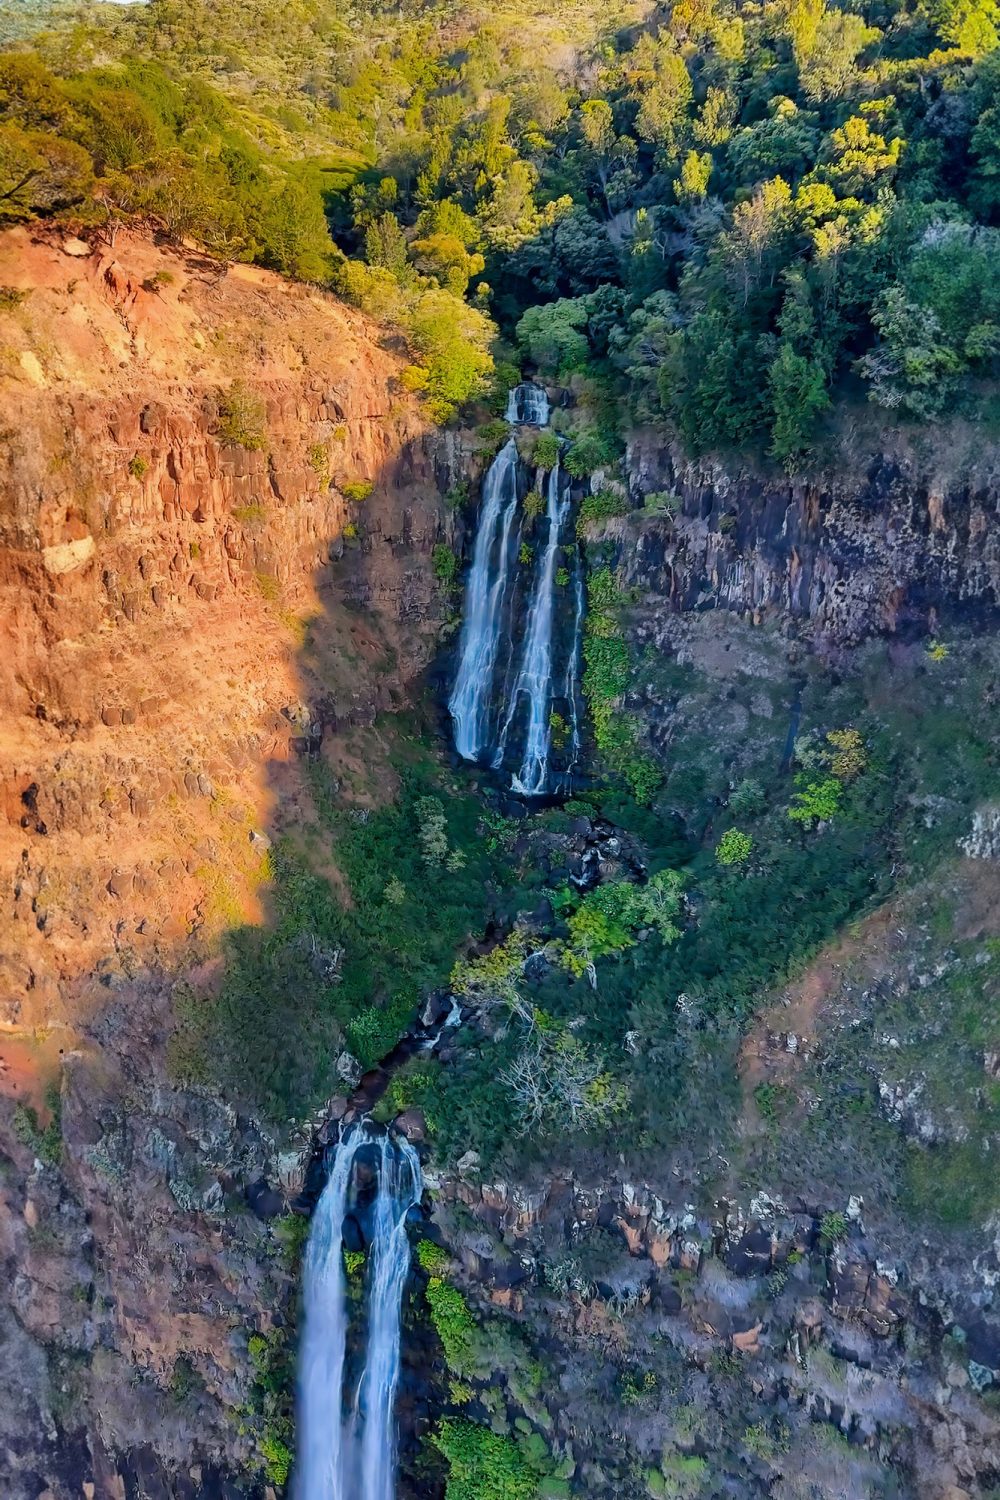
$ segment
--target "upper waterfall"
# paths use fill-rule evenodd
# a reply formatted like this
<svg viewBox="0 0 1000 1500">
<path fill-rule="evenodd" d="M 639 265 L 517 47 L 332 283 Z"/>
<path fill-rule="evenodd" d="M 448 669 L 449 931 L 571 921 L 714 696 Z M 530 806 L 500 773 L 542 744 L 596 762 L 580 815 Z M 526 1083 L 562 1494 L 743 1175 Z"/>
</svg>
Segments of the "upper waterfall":
<svg viewBox="0 0 1000 1500">
<path fill-rule="evenodd" d="M 531 382 L 525 382 L 516 386 L 509 392 L 505 418 L 509 423 L 525 425 L 545 426 L 549 423 L 550 407 L 546 392 L 539 386 Z"/>
<path fill-rule="evenodd" d="M 486 474 L 466 590 L 456 674 L 449 701 L 456 750 L 462 758 L 510 771 L 510 789 L 524 796 L 548 795 L 563 788 L 580 752 L 579 683 L 584 594 L 580 558 L 571 527 L 572 493 L 558 457 L 550 469 L 534 471 L 521 459 L 513 436 L 502 448 Z M 533 411 L 548 418 L 548 402 L 540 388 L 529 384 L 513 388 L 507 411 Z M 544 520 L 539 516 L 544 491 Z"/>
</svg>

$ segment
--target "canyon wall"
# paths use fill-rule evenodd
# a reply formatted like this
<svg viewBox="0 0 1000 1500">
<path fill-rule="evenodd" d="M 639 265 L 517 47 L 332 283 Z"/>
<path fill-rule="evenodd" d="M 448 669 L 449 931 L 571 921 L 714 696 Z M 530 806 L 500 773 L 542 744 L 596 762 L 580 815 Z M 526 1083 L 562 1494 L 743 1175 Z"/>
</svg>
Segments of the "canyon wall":
<svg viewBox="0 0 1000 1500">
<path fill-rule="evenodd" d="M 270 840 L 296 824 L 309 795 L 301 762 L 322 755 L 337 777 L 378 759 L 376 716 L 404 704 L 435 643 L 442 608 L 430 553 L 446 529 L 425 422 L 397 380 L 402 361 L 380 330 L 333 298 L 251 267 L 229 266 L 122 231 L 112 246 L 19 229 L 0 237 L 0 1137 L 9 1169 L 0 1183 L 0 1467 L 9 1499 L 263 1494 L 256 1441 L 232 1414 L 248 1401 L 256 1370 L 249 1343 L 278 1333 L 291 1282 L 283 1243 L 248 1211 L 243 1190 L 262 1175 L 279 1184 L 295 1164 L 260 1124 L 201 1090 L 180 1088 L 165 1069 L 174 983 L 191 973 L 213 982 L 219 933 L 263 916 Z"/>
<path fill-rule="evenodd" d="M 896 431 L 845 439 L 819 475 L 785 479 L 775 471 L 765 475 L 742 461 L 690 460 L 658 434 L 642 430 L 632 437 L 626 462 L 631 490 L 637 500 L 651 493 L 668 494 L 671 514 L 641 520 L 620 551 L 625 575 L 661 613 L 723 609 L 756 620 L 781 620 L 819 642 L 845 646 L 879 633 L 926 633 L 943 613 L 977 619 L 996 614 L 1000 600 L 1000 464 L 992 446 L 943 431 L 936 454 L 916 453 Z"/>
</svg>

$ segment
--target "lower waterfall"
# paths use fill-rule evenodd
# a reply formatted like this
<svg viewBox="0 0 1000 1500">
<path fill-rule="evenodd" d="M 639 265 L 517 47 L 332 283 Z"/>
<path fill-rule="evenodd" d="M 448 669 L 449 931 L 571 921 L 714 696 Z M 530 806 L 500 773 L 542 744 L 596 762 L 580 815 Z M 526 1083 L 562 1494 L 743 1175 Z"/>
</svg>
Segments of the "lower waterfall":
<svg viewBox="0 0 1000 1500">
<path fill-rule="evenodd" d="M 422 1194 L 422 1176 L 416 1151 L 404 1140 L 373 1132 L 363 1123 L 353 1127 L 336 1148 L 329 1176 L 312 1219 L 304 1267 L 304 1326 L 300 1344 L 298 1388 L 298 1450 L 295 1481 L 296 1500 L 394 1500 L 396 1461 L 395 1399 L 400 1369 L 402 1297 L 411 1259 L 405 1219 Z M 345 1381 L 349 1320 L 343 1254 L 343 1224 L 355 1201 L 355 1169 L 360 1152 L 367 1147 L 377 1169 L 377 1193 L 370 1211 L 371 1244 L 366 1271 L 367 1336 L 364 1367 L 346 1416 Z"/>
</svg>

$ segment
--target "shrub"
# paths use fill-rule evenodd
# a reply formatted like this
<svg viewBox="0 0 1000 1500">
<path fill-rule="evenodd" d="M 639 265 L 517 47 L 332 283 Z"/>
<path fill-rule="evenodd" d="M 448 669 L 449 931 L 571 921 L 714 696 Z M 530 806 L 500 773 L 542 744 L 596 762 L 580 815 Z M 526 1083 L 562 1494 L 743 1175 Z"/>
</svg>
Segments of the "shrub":
<svg viewBox="0 0 1000 1500">
<path fill-rule="evenodd" d="M 463 1295 L 458 1289 L 442 1279 L 440 1275 L 431 1275 L 425 1293 L 432 1322 L 442 1345 L 448 1367 L 460 1375 L 471 1373 L 476 1340 L 476 1325 Z"/>
<path fill-rule="evenodd" d="M 729 866 L 742 864 L 749 858 L 753 845 L 750 835 L 734 828 L 726 831 L 716 847 L 715 853 L 717 861 L 722 865 Z"/>
<path fill-rule="evenodd" d="M 539 491 L 533 489 L 526 494 L 523 504 L 523 513 L 526 520 L 533 521 L 545 510 L 545 500 Z"/>
<path fill-rule="evenodd" d="M 326 481 L 329 476 L 329 461 L 326 444 L 322 442 L 315 442 L 309 446 L 307 457 L 310 466 L 322 481 Z"/>
<path fill-rule="evenodd" d="M 222 443 L 239 446 L 249 451 L 261 451 L 267 446 L 265 401 L 250 389 L 243 380 L 237 378 L 219 400 L 219 414 L 218 435 Z"/>
<path fill-rule="evenodd" d="M 367 479 L 345 480 L 339 487 L 342 494 L 350 502 L 360 504 L 370 497 L 374 489 L 374 483 Z"/>
<path fill-rule="evenodd" d="M 477 431 L 477 451 L 484 457 L 492 460 L 507 443 L 511 434 L 511 427 L 504 419 L 496 419 L 482 425 Z"/>
<path fill-rule="evenodd" d="M 819 1225 L 819 1235 L 822 1242 L 830 1247 L 846 1235 L 848 1224 L 845 1215 L 840 1212 L 831 1211 L 824 1215 Z"/>
<path fill-rule="evenodd" d="M 765 804 L 765 794 L 760 782 L 752 778 L 744 778 L 732 792 L 728 800 L 728 806 L 733 813 L 739 816 L 751 816 L 761 811 Z"/>
<path fill-rule="evenodd" d="M 137 480 L 141 480 L 148 470 L 149 466 L 147 460 L 140 455 L 135 454 L 129 462 L 127 468 L 130 475 Z"/>
<path fill-rule="evenodd" d="M 825 738 L 833 751 L 828 757 L 830 769 L 834 777 L 841 781 L 852 780 L 865 771 L 868 763 L 867 752 L 861 735 L 856 728 L 830 731 Z"/>
<path fill-rule="evenodd" d="M 574 478 L 584 478 L 599 470 L 615 466 L 618 460 L 618 456 L 610 442 L 595 429 L 584 431 L 574 438 L 564 458 L 564 466 Z"/>
<path fill-rule="evenodd" d="M 419 1266 L 430 1276 L 441 1278 L 451 1259 L 446 1249 L 429 1239 L 425 1238 L 418 1241 L 416 1249 L 416 1256 Z"/>
<path fill-rule="evenodd" d="M 438 797 L 428 796 L 419 799 L 414 807 L 418 825 L 418 835 L 424 863 L 431 868 L 438 868 L 444 863 L 448 850 L 447 824 L 443 804 Z"/>
<path fill-rule="evenodd" d="M 0 287 L 0 312 L 9 312 L 22 305 L 29 295 L 30 291 L 5 285 Z"/>
<path fill-rule="evenodd" d="M 446 1500 L 533 1500 L 537 1493 L 537 1481 L 512 1439 L 464 1419 L 445 1419 L 432 1440 L 449 1464 L 449 1475 L 446 1490 Z"/>
<path fill-rule="evenodd" d="M 578 534 L 583 535 L 590 525 L 610 518 L 622 516 L 628 513 L 631 508 L 628 498 L 612 490 L 601 490 L 584 498 L 580 507 L 577 525 Z"/>
<path fill-rule="evenodd" d="M 435 576 L 445 589 L 449 590 L 455 586 L 460 566 L 460 559 L 446 543 L 439 543 L 432 548 L 432 568 Z"/>
<path fill-rule="evenodd" d="M 535 464 L 543 470 L 551 470 L 560 462 L 561 446 L 559 439 L 553 432 L 543 432 L 538 435 L 534 445 L 532 457 Z"/>
</svg>

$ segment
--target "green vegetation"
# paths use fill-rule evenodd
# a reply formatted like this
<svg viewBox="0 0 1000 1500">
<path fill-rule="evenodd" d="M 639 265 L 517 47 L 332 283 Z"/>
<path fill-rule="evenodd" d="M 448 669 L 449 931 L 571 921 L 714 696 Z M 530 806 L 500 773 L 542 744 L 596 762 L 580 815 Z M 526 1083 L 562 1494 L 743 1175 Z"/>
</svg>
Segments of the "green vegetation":
<svg viewBox="0 0 1000 1500">
<path fill-rule="evenodd" d="M 741 865 L 746 862 L 752 852 L 753 844 L 752 838 L 747 833 L 733 828 L 725 832 L 716 847 L 715 853 L 718 863 L 725 866 Z"/>
<path fill-rule="evenodd" d="M 83 18 L 71 49 L 59 28 L 34 51 L 7 52 L 0 68 L 0 219 L 55 217 L 109 233 L 131 215 L 155 216 L 168 233 L 329 286 L 406 334 L 412 357 L 403 379 L 439 421 L 478 398 L 498 409 L 497 389 L 517 378 L 520 355 L 549 378 L 573 381 L 580 399 L 565 465 L 576 476 L 613 465 L 621 451 L 614 399 L 628 418 L 670 425 L 693 450 L 751 446 L 794 468 L 821 440 L 829 414 L 859 391 L 895 420 L 933 420 L 954 413 L 989 421 L 1000 348 L 997 22 L 991 4 L 867 3 L 848 11 L 822 1 L 750 10 L 733 0 L 655 10 L 641 27 L 629 5 L 491 9 L 473 0 L 456 9 L 366 4 L 362 23 L 344 0 L 318 0 L 279 17 L 272 0 L 241 8 L 226 0 L 156 0 L 107 15 L 51 0 L 6 33 Z M 493 319 L 513 348 L 495 357 Z"/>
<path fill-rule="evenodd" d="M 266 409 L 263 399 L 250 390 L 242 380 L 236 380 L 219 398 L 219 411 L 218 434 L 221 442 L 240 446 L 249 451 L 261 451 L 267 447 Z"/>
<path fill-rule="evenodd" d="M 579 535 L 585 536 L 590 526 L 594 523 L 607 519 L 627 515 L 631 507 L 627 496 L 611 490 L 601 490 L 594 494 L 586 496 L 579 507 L 577 524 Z"/>
<path fill-rule="evenodd" d="M 635 716 L 623 711 L 623 701 L 630 682 L 629 652 L 616 612 L 624 600 L 614 575 L 608 566 L 590 571 L 587 582 L 588 609 L 585 621 L 583 648 L 584 670 L 582 686 L 589 710 L 598 752 L 609 768 L 620 774 L 639 803 L 651 803 L 662 776 L 654 761 L 639 748 L 639 724 Z"/>
<path fill-rule="evenodd" d="M 332 1090 L 334 1062 L 346 1041 L 366 1065 L 389 1051 L 407 1025 L 422 995 L 446 979 L 456 950 L 486 919 L 484 887 L 503 855 L 488 852 L 477 838 L 478 806 L 474 799 L 450 793 L 446 807 L 425 770 L 405 770 L 399 799 L 359 818 L 337 800 L 321 764 L 310 772 L 321 824 L 274 843 L 266 925 L 237 927 L 225 936 L 226 978 L 220 994 L 211 1000 L 181 991 L 176 998 L 177 1027 L 170 1052 L 179 1075 L 206 1082 L 220 1080 L 280 1118 L 301 1110 Z M 311 867 L 330 835 L 352 901 L 347 906 Z M 384 892 L 391 878 L 402 886 L 402 898 L 387 908 Z"/>
<path fill-rule="evenodd" d="M 342 482 L 339 487 L 345 499 L 355 504 L 360 504 L 370 497 L 374 489 L 373 481 L 359 478 Z"/>
<path fill-rule="evenodd" d="M 448 1462 L 449 1471 L 445 1500 L 533 1500 L 537 1493 L 537 1480 L 512 1439 L 466 1420 L 448 1419 L 441 1423 L 432 1440 Z"/>
<path fill-rule="evenodd" d="M 44 1097 L 45 1105 L 50 1117 L 49 1124 L 42 1129 L 40 1125 L 37 1112 L 33 1106 L 19 1103 L 15 1105 L 13 1117 L 13 1130 L 17 1139 L 32 1150 L 39 1159 L 57 1167 L 63 1158 L 61 1085 L 57 1078 L 46 1086 Z"/>
<path fill-rule="evenodd" d="M 451 591 L 456 585 L 461 564 L 459 556 L 445 543 L 437 543 L 432 550 L 432 566 L 435 576 L 446 591 Z"/>
</svg>

